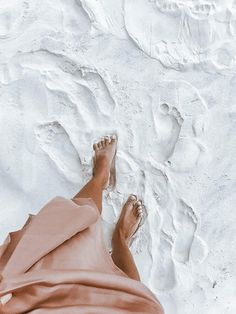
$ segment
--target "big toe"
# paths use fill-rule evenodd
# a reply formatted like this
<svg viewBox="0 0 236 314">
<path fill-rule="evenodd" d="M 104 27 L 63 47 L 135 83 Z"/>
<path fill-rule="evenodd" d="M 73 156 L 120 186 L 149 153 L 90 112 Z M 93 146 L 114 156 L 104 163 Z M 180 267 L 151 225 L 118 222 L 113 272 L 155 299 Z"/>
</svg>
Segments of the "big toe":
<svg viewBox="0 0 236 314">
<path fill-rule="evenodd" d="M 133 206 L 137 200 L 137 199 L 136 195 L 132 194 L 128 197 L 128 198 L 126 202 L 127 205 L 132 205 Z"/>
<path fill-rule="evenodd" d="M 110 142 L 111 144 L 115 144 L 117 141 L 117 137 L 114 133 L 110 138 L 111 141 Z"/>
</svg>

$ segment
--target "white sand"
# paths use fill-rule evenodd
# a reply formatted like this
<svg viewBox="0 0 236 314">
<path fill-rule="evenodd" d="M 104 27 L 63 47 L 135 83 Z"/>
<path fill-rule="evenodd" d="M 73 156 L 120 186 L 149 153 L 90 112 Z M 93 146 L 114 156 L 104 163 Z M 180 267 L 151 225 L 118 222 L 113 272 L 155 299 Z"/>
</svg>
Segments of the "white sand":
<svg viewBox="0 0 236 314">
<path fill-rule="evenodd" d="M 1 206 L 0 213 L 1 243 L 8 233 L 21 227 L 30 213 L 36 213 L 51 198 L 57 195 L 72 197 L 88 179 L 91 173 L 92 143 L 101 136 L 117 131 L 119 138 L 119 145 L 117 158 L 118 182 L 116 191 L 107 193 L 104 198 L 104 228 L 108 239 L 119 213 L 121 205 L 129 193 L 137 193 L 147 206 L 149 217 L 131 247 L 143 280 L 160 299 L 168 314 L 236 314 L 236 251 L 235 238 L 236 230 L 235 197 L 236 111 L 236 2 L 232 0 L 187 1 L 107 0 L 14 0 L 8 1 L 0 0 L 0 98 L 1 102 L 0 139 Z"/>
</svg>

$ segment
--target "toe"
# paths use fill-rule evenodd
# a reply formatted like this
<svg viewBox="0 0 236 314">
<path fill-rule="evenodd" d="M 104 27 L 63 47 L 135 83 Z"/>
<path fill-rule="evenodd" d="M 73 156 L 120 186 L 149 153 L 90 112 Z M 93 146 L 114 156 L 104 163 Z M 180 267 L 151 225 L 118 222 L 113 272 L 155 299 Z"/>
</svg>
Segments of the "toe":
<svg viewBox="0 0 236 314">
<path fill-rule="evenodd" d="M 115 142 L 117 138 L 115 134 L 114 134 L 110 137 L 111 139 L 111 143 L 114 143 Z"/>
<path fill-rule="evenodd" d="M 137 218 L 141 218 L 142 216 L 142 208 L 141 208 L 137 210 L 136 208 L 136 216 Z"/>
<path fill-rule="evenodd" d="M 97 143 L 98 149 L 101 149 L 102 148 L 102 144 L 101 141 Z"/>
<path fill-rule="evenodd" d="M 129 197 L 129 200 L 136 201 L 137 200 L 137 196 L 135 194 L 131 194 Z"/>
<path fill-rule="evenodd" d="M 140 214 L 142 214 L 143 213 L 142 206 L 140 206 L 137 208 L 137 212 Z"/>
<path fill-rule="evenodd" d="M 134 195 L 130 195 L 127 200 L 126 203 L 127 204 L 133 204 L 134 206 L 135 201 L 136 203 L 137 197 Z"/>
<path fill-rule="evenodd" d="M 98 148 L 97 143 L 94 143 L 93 145 L 93 149 L 96 151 Z"/>
<path fill-rule="evenodd" d="M 137 209 L 138 207 L 142 205 L 142 203 L 139 199 L 135 204 L 135 208 Z"/>
<path fill-rule="evenodd" d="M 110 138 L 111 137 L 107 136 L 105 138 L 105 143 L 107 146 L 110 142 Z"/>
<path fill-rule="evenodd" d="M 137 216 L 141 219 L 143 216 L 143 211 L 142 206 L 139 206 L 137 212 Z"/>
<path fill-rule="evenodd" d="M 106 139 L 102 138 L 101 143 L 102 147 L 105 148 L 105 140 Z"/>
</svg>

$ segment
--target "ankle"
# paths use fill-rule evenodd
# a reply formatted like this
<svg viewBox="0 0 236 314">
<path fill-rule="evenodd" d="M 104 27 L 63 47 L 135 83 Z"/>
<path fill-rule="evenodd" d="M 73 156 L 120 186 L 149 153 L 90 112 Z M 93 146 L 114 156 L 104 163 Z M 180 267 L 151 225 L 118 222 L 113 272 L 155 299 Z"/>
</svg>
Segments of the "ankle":
<svg viewBox="0 0 236 314">
<path fill-rule="evenodd" d="M 102 187 L 102 189 L 106 189 L 106 187 L 108 179 L 104 174 L 100 173 L 97 173 L 93 175 L 92 180 L 95 180 L 93 181 L 97 182 L 98 185 Z"/>
<path fill-rule="evenodd" d="M 115 245 L 118 243 L 129 244 L 126 242 L 128 242 L 122 230 L 119 228 L 120 229 L 116 229 L 113 233 L 112 240 L 112 244 Z"/>
<path fill-rule="evenodd" d="M 108 180 L 110 171 L 108 166 L 107 161 L 106 159 L 100 159 L 98 163 L 98 160 L 94 169 L 94 178 L 98 179 L 104 182 L 104 184 L 106 184 Z"/>
</svg>

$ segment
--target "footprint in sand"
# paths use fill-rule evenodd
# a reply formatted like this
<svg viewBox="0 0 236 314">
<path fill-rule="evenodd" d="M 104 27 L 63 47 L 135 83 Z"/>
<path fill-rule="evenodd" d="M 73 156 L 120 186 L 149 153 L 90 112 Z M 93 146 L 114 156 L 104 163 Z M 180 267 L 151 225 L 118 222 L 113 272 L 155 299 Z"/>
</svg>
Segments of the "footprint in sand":
<svg viewBox="0 0 236 314">
<path fill-rule="evenodd" d="M 80 181 L 81 175 L 81 164 L 79 156 L 68 134 L 61 124 L 57 121 L 53 121 L 38 126 L 35 130 L 36 137 L 39 142 L 40 147 L 47 153 L 49 157 L 55 164 L 59 170 L 69 181 L 76 182 Z"/>
<path fill-rule="evenodd" d="M 183 7 L 183 5 L 180 1 L 179 4 L 176 0 L 176 2 L 165 0 L 166 1 L 158 0 L 155 3 L 158 9 L 162 12 L 168 15 L 174 15 L 172 16 L 180 15 L 181 13 L 181 7 Z"/>
<path fill-rule="evenodd" d="M 216 12 L 216 7 L 214 3 L 201 3 L 203 4 L 197 3 L 199 4 L 194 4 L 194 5 L 190 7 L 191 13 L 195 15 L 195 16 L 199 18 L 204 17 L 206 17 Z"/>
<path fill-rule="evenodd" d="M 182 1 L 158 0 L 154 1 L 138 0 L 126 0 L 124 6 L 125 26 L 127 33 L 137 46 L 149 56 L 158 60 L 166 67 L 173 68 L 180 71 L 193 64 L 201 64 L 205 61 L 209 61 L 209 49 L 215 53 L 216 42 L 220 28 L 220 34 L 224 40 L 224 47 L 230 40 L 227 34 L 229 19 L 225 17 L 225 12 L 226 6 L 223 4 L 217 7 L 212 1 L 201 3 L 197 1 Z M 148 16 L 148 19 L 143 19 L 143 16 Z M 136 14 L 133 14 L 134 10 Z"/>
<path fill-rule="evenodd" d="M 173 153 L 175 148 L 176 143 L 178 140 L 183 120 L 179 111 L 174 107 L 172 107 L 166 103 L 162 103 L 157 110 L 157 108 L 153 107 L 153 113 L 156 132 L 156 137 L 154 145 L 156 145 L 157 149 L 154 153 L 156 155 L 152 157 L 161 162 L 167 161 Z"/>
<path fill-rule="evenodd" d="M 153 267 L 151 275 L 151 285 L 154 290 L 160 290 L 164 291 L 172 289 L 175 286 L 176 282 L 175 268 L 174 265 L 172 258 L 172 240 L 170 236 L 163 232 L 161 232 L 160 239 L 160 243 L 157 249 L 158 251 L 155 264 L 153 264 Z"/>
<path fill-rule="evenodd" d="M 81 71 L 77 71 L 77 75 L 78 81 L 81 85 L 82 86 L 86 86 L 88 90 L 93 97 L 94 98 L 94 102 L 96 103 L 99 110 L 103 115 L 110 118 L 110 117 L 113 113 L 115 109 L 116 103 L 114 99 L 113 100 L 112 92 L 113 91 L 108 88 L 108 83 L 105 79 L 100 73 L 95 70 L 89 69 L 82 69 Z M 112 89 L 112 84 L 110 84 L 110 88 Z"/>
<path fill-rule="evenodd" d="M 125 14 L 125 26 L 128 34 L 132 39 L 136 45 L 148 55 L 159 60 L 163 64 L 166 66 L 174 66 L 178 68 L 181 64 L 186 49 L 183 48 L 180 55 L 178 44 L 179 33 L 181 28 L 182 18 L 182 12 L 180 6 L 176 3 L 166 2 L 163 4 L 158 2 L 164 2 L 162 1 L 157 1 L 153 2 L 144 0 L 129 0 L 125 2 L 124 8 Z M 148 16 L 148 19 L 143 19 L 143 16 Z M 166 25 L 170 25 L 167 29 Z M 136 14 L 133 13 L 135 9 Z M 182 60 L 178 62 L 180 58 Z"/>
<path fill-rule="evenodd" d="M 113 90 L 113 86 L 110 82 L 110 78 L 104 73 L 100 74 L 97 70 L 90 68 L 79 67 L 74 61 L 69 58 L 62 57 L 58 57 L 53 60 L 45 53 L 38 54 L 38 56 L 44 60 L 48 60 L 50 64 L 55 63 L 55 67 L 59 63 L 62 71 L 59 76 L 57 72 L 52 81 L 50 78 L 47 83 L 47 87 L 50 92 L 50 96 L 52 99 L 51 103 L 55 105 L 50 109 L 55 113 L 55 111 L 63 118 L 65 112 L 73 115 L 75 119 L 79 119 L 78 123 L 82 124 L 82 128 L 90 129 L 100 128 L 102 124 L 109 128 L 114 124 L 111 118 L 114 113 L 116 102 L 113 98 L 112 94 Z"/>
<path fill-rule="evenodd" d="M 180 210 L 175 214 L 174 221 L 177 232 L 173 247 L 173 254 L 174 260 L 183 263 L 187 263 L 191 258 L 192 260 L 202 262 L 206 255 L 206 249 L 207 247 L 204 241 L 198 236 L 196 236 L 196 232 L 199 222 L 197 217 L 193 209 L 189 206 L 182 200 L 180 200 Z"/>
<path fill-rule="evenodd" d="M 206 128 L 206 116 L 208 110 L 207 105 L 197 89 L 192 85 L 185 81 L 163 81 L 159 83 L 160 91 L 152 107 L 155 124 L 156 134 L 156 142 L 155 139 L 153 145 L 160 145 L 156 148 L 155 153 L 151 153 L 157 162 L 163 162 L 175 172 L 184 172 L 188 171 L 194 167 L 203 164 L 209 156 L 207 148 L 204 143 L 200 139 L 205 132 Z M 155 106 L 156 101 L 160 104 Z"/>
</svg>

